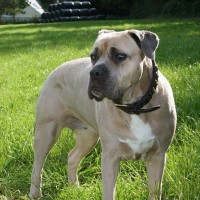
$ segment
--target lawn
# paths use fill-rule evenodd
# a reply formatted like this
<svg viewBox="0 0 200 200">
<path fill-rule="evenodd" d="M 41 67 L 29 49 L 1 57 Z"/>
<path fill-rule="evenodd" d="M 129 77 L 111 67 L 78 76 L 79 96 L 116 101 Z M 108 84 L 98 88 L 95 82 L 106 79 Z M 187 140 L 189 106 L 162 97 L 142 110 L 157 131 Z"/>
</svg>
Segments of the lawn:
<svg viewBox="0 0 200 200">
<path fill-rule="evenodd" d="M 173 88 L 178 114 L 178 122 L 176 135 L 168 153 L 167 162 L 163 183 L 163 199 L 171 199 L 191 200 L 200 199 L 200 79 L 200 55 L 199 51 L 200 39 L 200 23 L 198 19 L 170 20 L 151 20 L 101 21 L 76 22 L 43 24 L 1 25 L 0 30 L 0 199 L 16 200 L 21 199 L 28 199 L 33 158 L 33 135 L 35 104 L 43 83 L 50 72 L 62 63 L 77 58 L 89 56 L 92 45 L 100 29 L 112 29 L 116 30 L 133 29 L 145 29 L 157 33 L 160 38 L 160 43 L 157 53 L 157 63 L 160 69 L 169 80 Z M 99 145 L 84 160 L 79 168 L 79 178 L 82 185 L 78 188 L 69 187 L 67 183 L 67 154 L 74 144 L 73 133 L 69 130 L 64 130 L 57 143 L 52 150 L 46 162 L 43 177 L 43 200 L 96 200 L 101 199 L 101 182 L 100 155 L 101 149 Z M 148 199 L 148 195 L 145 166 L 143 162 L 122 162 L 117 184 L 117 200 L 142 200 Z"/>
</svg>

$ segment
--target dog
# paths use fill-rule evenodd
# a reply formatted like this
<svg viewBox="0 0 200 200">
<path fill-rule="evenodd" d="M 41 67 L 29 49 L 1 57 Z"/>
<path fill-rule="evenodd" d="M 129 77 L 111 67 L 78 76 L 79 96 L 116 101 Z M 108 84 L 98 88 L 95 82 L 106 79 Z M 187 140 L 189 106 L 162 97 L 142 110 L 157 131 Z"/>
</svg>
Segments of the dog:
<svg viewBox="0 0 200 200">
<path fill-rule="evenodd" d="M 30 192 L 30 199 L 39 199 L 41 195 L 41 188 L 42 170 L 46 158 L 50 150 L 57 140 L 62 129 L 66 127 L 74 131 L 76 138 L 76 145 L 68 155 L 68 180 L 70 184 L 78 185 L 77 169 L 80 162 L 94 147 L 100 138 L 102 151 L 101 156 L 101 162 L 103 193 L 103 200 L 111 200 L 115 199 L 115 186 L 121 160 L 144 160 L 146 163 L 150 200 L 161 199 L 162 185 L 162 181 L 166 158 L 166 153 L 173 138 L 176 126 L 176 109 L 172 90 L 168 81 L 157 68 L 155 60 L 155 56 L 159 41 L 158 36 L 153 32 L 141 30 L 126 30 L 124 31 L 100 30 L 91 52 L 90 57 L 67 62 L 55 69 L 48 77 L 44 84 L 38 99 L 36 109 L 36 121 L 34 137 L 34 160 Z"/>
</svg>

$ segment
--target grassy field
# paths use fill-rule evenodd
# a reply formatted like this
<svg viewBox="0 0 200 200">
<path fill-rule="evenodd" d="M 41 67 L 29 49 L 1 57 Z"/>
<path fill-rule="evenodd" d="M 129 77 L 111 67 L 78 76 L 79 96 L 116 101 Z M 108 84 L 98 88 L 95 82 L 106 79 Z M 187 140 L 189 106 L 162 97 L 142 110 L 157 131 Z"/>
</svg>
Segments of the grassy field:
<svg viewBox="0 0 200 200">
<path fill-rule="evenodd" d="M 33 158 L 33 135 L 35 103 L 43 83 L 49 73 L 60 64 L 66 61 L 81 57 L 85 57 L 89 55 L 92 45 L 100 29 L 113 29 L 117 30 L 130 29 L 141 29 L 150 30 L 158 34 L 160 38 L 160 43 L 157 53 L 157 62 L 160 69 L 169 80 L 174 92 L 178 115 L 178 124 L 175 138 L 169 150 L 163 185 L 163 199 L 174 200 L 200 200 L 200 55 L 199 51 L 200 39 L 200 20 L 148 20 L 104 21 L 77 22 L 44 24 L 6 25 L 0 26 L 0 199 L 16 200 L 21 199 L 28 199 Z M 101 150 L 99 145 L 83 161 L 79 169 L 79 178 L 82 185 L 78 188 L 69 187 L 67 183 L 67 154 L 74 144 L 73 133 L 69 130 L 64 130 L 58 142 L 52 150 L 46 162 L 43 178 L 43 200 L 96 200 L 101 199 L 101 183 L 100 154 Z M 117 200 L 144 200 L 148 198 L 145 166 L 143 162 L 130 162 L 122 162 L 117 184 Z"/>
</svg>

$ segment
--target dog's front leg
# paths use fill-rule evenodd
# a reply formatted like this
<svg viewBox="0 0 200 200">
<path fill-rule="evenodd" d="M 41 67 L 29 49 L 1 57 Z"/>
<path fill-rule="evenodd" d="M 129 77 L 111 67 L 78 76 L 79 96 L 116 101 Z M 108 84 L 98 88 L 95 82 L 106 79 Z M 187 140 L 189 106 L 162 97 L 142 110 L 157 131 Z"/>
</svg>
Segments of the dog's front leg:
<svg viewBox="0 0 200 200">
<path fill-rule="evenodd" d="M 153 155 L 146 163 L 147 169 L 148 180 L 150 195 L 150 200 L 161 200 L 162 186 L 162 180 L 165 164 L 165 160 L 166 158 L 165 153 L 161 153 L 157 155 Z"/>
<path fill-rule="evenodd" d="M 115 151 L 106 150 L 105 152 L 103 149 L 101 159 L 102 174 L 103 190 L 103 200 L 114 200 L 115 198 L 115 187 L 117 178 L 118 170 L 119 172 L 120 159 L 115 154 L 114 155 Z"/>
</svg>

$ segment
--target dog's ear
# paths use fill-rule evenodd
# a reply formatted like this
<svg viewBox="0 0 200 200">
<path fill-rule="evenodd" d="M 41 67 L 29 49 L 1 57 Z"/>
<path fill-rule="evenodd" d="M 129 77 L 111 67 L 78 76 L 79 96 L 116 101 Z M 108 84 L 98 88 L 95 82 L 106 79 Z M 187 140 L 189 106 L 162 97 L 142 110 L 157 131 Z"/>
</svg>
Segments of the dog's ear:
<svg viewBox="0 0 200 200">
<path fill-rule="evenodd" d="M 112 30 L 103 29 L 99 31 L 98 34 L 99 35 L 103 34 L 104 33 L 109 33 L 114 32 L 116 31 Z"/>
<path fill-rule="evenodd" d="M 148 31 L 141 31 L 135 30 L 131 30 L 127 32 L 136 42 L 139 47 L 146 56 L 151 59 L 155 59 L 155 51 L 158 46 L 159 42 L 159 38 L 158 37 L 155 33 Z"/>
</svg>

